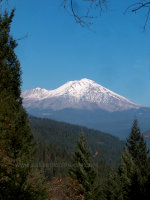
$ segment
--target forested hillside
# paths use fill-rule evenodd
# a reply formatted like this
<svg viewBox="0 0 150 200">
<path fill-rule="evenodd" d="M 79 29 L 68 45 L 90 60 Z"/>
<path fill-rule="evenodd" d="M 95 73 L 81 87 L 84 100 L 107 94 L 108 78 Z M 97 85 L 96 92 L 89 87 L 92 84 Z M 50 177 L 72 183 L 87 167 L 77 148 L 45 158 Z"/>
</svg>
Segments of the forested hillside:
<svg viewBox="0 0 150 200">
<path fill-rule="evenodd" d="M 76 143 L 81 132 L 84 132 L 87 140 L 92 152 L 91 152 L 93 156 L 96 159 L 101 159 L 105 160 L 108 164 L 112 165 L 112 164 L 116 165 L 119 163 L 121 154 L 125 143 L 118 138 L 102 132 L 90 129 L 83 127 L 55 121 L 48 119 L 38 118 L 34 117 L 30 117 L 30 122 L 33 133 L 36 140 L 38 144 L 52 145 L 56 145 L 58 148 L 67 152 L 70 154 L 74 149 Z M 97 156 L 94 156 L 96 152 Z"/>
<path fill-rule="evenodd" d="M 109 166 L 118 166 L 125 142 L 122 141 L 118 138 L 102 132 L 90 129 L 83 127 L 55 121 L 48 119 L 38 118 L 30 116 L 30 120 L 31 128 L 39 149 L 37 154 L 37 158 L 40 162 L 44 163 L 55 162 L 65 162 L 70 159 L 72 152 L 73 152 L 78 139 L 81 132 L 84 132 L 90 148 L 91 150 L 91 154 L 95 163 L 105 165 L 105 163 Z M 49 170 L 49 175 L 50 177 L 56 174 L 65 174 L 64 170 L 58 167 L 54 169 Z"/>
</svg>

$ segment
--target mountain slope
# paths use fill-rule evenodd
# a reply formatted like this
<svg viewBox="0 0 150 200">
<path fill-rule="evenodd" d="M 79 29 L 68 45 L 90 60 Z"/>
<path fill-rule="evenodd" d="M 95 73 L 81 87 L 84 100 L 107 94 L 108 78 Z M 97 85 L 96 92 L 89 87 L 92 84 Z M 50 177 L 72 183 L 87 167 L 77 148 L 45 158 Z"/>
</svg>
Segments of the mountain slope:
<svg viewBox="0 0 150 200">
<path fill-rule="evenodd" d="M 37 108 L 39 107 L 43 109 L 47 109 L 56 111 L 57 110 L 61 110 L 66 108 L 81 109 L 93 110 L 94 109 L 101 109 L 106 110 L 111 112 L 115 111 L 119 111 L 131 109 L 137 109 L 143 106 L 136 104 L 129 100 L 107 89 L 102 86 L 91 80 L 86 79 L 82 79 L 79 81 L 72 81 L 68 82 L 62 86 L 54 90 L 47 90 L 39 88 L 33 89 L 34 90 L 24 91 L 22 94 L 24 100 L 24 104 L 25 108 L 29 109 L 32 108 Z"/>
<path fill-rule="evenodd" d="M 94 130 L 79 126 L 69 124 L 48 119 L 32 117 L 30 117 L 30 123 L 32 131 L 34 135 L 34 137 L 39 144 L 54 145 L 63 151 L 64 149 L 69 155 L 73 152 L 78 139 L 81 132 L 84 132 L 89 145 L 91 150 L 92 155 L 94 155 L 96 151 L 97 152 L 98 152 L 97 156 L 92 158 L 94 158 L 96 162 L 96 160 L 105 160 L 106 163 L 110 165 L 118 165 L 120 160 L 121 153 L 122 153 L 125 142 L 121 141 L 120 139 L 109 134 Z"/>
</svg>

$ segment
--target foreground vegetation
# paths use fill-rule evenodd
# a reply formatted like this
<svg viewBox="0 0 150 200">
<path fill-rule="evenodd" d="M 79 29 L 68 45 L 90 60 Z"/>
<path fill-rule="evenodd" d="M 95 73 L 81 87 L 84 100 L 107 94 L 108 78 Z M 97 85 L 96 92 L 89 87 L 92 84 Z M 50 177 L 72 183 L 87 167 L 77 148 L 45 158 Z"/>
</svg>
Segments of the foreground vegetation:
<svg viewBox="0 0 150 200">
<path fill-rule="evenodd" d="M 132 200 L 140 198 L 141 199 L 149 199 L 150 193 L 149 194 L 150 180 L 150 166 L 149 151 L 146 146 L 146 143 L 138 127 L 137 120 L 135 120 L 129 138 L 128 138 L 121 157 L 121 161 L 118 168 L 109 168 L 103 177 L 99 177 L 97 173 L 98 172 L 93 162 L 92 161 L 90 151 L 86 140 L 83 133 L 80 135 L 79 139 L 71 160 L 72 160 L 70 168 L 68 168 L 68 176 L 65 178 L 55 178 L 48 182 L 51 196 L 52 199 L 83 199 L 92 200 L 96 199 L 111 200 Z M 100 173 L 104 173 L 103 169 Z"/>
</svg>

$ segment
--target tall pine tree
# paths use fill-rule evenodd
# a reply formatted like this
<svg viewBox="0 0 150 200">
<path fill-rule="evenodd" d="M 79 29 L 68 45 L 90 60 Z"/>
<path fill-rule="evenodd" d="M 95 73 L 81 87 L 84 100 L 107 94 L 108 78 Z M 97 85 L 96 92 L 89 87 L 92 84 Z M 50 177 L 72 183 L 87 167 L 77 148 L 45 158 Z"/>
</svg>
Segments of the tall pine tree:
<svg viewBox="0 0 150 200">
<path fill-rule="evenodd" d="M 134 190 L 133 192 L 133 179 L 134 177 L 137 173 L 136 165 L 135 164 L 130 153 L 129 152 L 128 148 L 126 147 L 124 150 L 124 151 L 121 158 L 121 162 L 118 173 L 120 178 L 121 191 L 123 199 L 123 200 L 127 200 L 131 199 L 131 194 L 135 192 Z"/>
<path fill-rule="evenodd" d="M 77 144 L 77 146 L 72 159 L 72 167 L 70 168 L 69 173 L 70 177 L 77 181 L 80 186 L 81 186 L 80 194 L 84 196 L 86 200 L 94 200 L 98 199 L 98 188 L 96 185 L 96 173 L 93 167 L 93 163 L 92 165 L 90 150 L 89 150 L 87 142 L 83 133 L 82 133 Z"/>
<path fill-rule="evenodd" d="M 132 191 L 136 191 L 135 192 L 135 194 L 133 194 L 134 192 L 130 193 L 133 195 L 132 199 L 141 198 L 147 199 L 148 197 L 147 198 L 148 190 L 147 192 L 146 187 L 148 180 L 148 179 L 150 172 L 149 152 L 149 151 L 147 148 L 146 143 L 142 134 L 141 133 L 140 129 L 139 129 L 137 120 L 134 120 L 131 132 L 129 138 L 127 139 L 127 143 L 126 145 L 130 154 L 131 154 L 132 160 L 134 161 L 136 168 L 136 170 L 132 179 Z"/>
<path fill-rule="evenodd" d="M 149 156 L 149 152 L 147 149 L 146 144 L 138 126 L 137 120 L 134 120 L 131 132 L 128 139 L 127 140 L 126 146 L 123 153 L 121 158 L 121 162 L 117 173 L 115 171 L 111 173 L 107 180 L 104 188 L 103 189 L 103 196 L 105 200 L 108 199 L 113 200 L 134 200 L 141 199 L 148 200 L 150 192 L 149 193 L 150 179 L 150 173 Z"/>
<path fill-rule="evenodd" d="M 122 185 L 123 197 L 123 199 L 127 200 L 146 199 L 144 200 L 149 199 L 148 192 L 148 181 L 150 172 L 149 159 L 149 152 L 147 149 L 146 144 L 138 126 L 138 124 L 137 120 L 134 120 L 131 132 L 127 141 L 126 147 L 123 154 L 121 159 L 121 163 L 119 169 L 119 174 Z"/>
<path fill-rule="evenodd" d="M 123 199 L 122 184 L 120 178 L 120 177 L 117 170 L 112 168 L 113 169 L 110 169 L 107 179 L 105 181 L 102 186 L 101 197 L 100 199 L 103 200 L 125 200 Z"/>
<path fill-rule="evenodd" d="M 129 138 L 127 139 L 127 143 L 126 145 L 128 149 L 130 154 L 131 154 L 132 158 L 136 165 L 136 166 L 140 168 L 142 174 L 140 175 L 145 176 L 149 171 L 149 150 L 147 148 L 146 143 L 142 134 L 141 133 L 140 129 L 139 129 L 137 120 L 134 120 L 131 132 Z"/>
<path fill-rule="evenodd" d="M 36 199 L 40 199 L 44 198 L 44 188 L 42 183 L 37 180 L 33 184 L 33 175 L 32 171 L 31 166 L 33 155 L 34 148 L 33 141 L 33 137 L 29 125 L 27 115 L 22 105 L 21 90 L 20 88 L 21 84 L 21 75 L 20 64 L 15 53 L 15 48 L 17 47 L 17 43 L 10 34 L 10 28 L 12 20 L 14 16 L 14 11 L 13 9 L 9 15 L 6 10 L 3 14 L 1 9 L 0 12 L 0 199 Z"/>
</svg>

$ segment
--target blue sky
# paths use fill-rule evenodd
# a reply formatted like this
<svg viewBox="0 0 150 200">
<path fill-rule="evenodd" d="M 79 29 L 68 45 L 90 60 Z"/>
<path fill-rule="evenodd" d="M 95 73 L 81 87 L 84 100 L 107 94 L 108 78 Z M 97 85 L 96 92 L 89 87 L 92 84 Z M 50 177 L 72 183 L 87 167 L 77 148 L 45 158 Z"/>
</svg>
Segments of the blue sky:
<svg viewBox="0 0 150 200">
<path fill-rule="evenodd" d="M 23 82 L 22 86 L 22 90 L 38 87 L 49 89 L 54 89 L 68 81 L 73 80 L 79 80 L 83 78 L 88 78 L 93 80 L 107 88 L 119 94 L 124 96 L 137 103 L 144 105 L 150 106 L 150 23 L 149 23 L 145 32 L 143 32 L 143 28 L 145 17 L 145 13 L 142 11 L 136 14 L 127 13 L 125 16 L 123 13 L 127 6 L 134 2 L 130 0 L 115 0 L 115 2 L 109 0 L 107 11 L 103 11 L 101 17 L 97 19 L 91 29 L 83 28 L 76 24 L 73 18 L 66 13 L 60 5 L 63 0 L 13 0 L 12 5 L 16 7 L 16 12 L 12 26 L 12 33 L 16 39 L 28 34 L 27 38 L 18 41 L 19 43 L 16 52 L 20 60 L 23 73 L 22 78 Z"/>
</svg>

